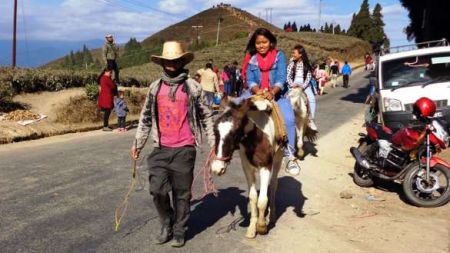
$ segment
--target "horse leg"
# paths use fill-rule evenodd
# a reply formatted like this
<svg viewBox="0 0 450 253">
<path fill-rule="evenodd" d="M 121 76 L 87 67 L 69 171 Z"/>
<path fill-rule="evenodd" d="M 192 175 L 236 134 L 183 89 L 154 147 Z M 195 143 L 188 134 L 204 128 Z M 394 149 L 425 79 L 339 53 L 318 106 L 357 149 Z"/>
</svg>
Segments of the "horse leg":
<svg viewBox="0 0 450 253">
<path fill-rule="evenodd" d="M 269 222 L 274 224 L 275 223 L 277 218 L 276 213 L 276 193 L 278 185 L 278 173 L 280 169 L 282 161 L 283 155 L 282 149 L 280 149 L 275 153 L 274 157 L 272 169 L 272 174 L 270 184 L 270 198 L 269 202 L 270 206 L 269 213 Z"/>
<path fill-rule="evenodd" d="M 259 169 L 260 177 L 260 191 L 257 204 L 259 213 L 256 228 L 257 233 L 260 234 L 266 234 L 267 232 L 267 223 L 265 217 L 265 212 L 267 208 L 268 200 L 268 192 L 269 182 L 271 174 L 268 168 L 263 167 Z"/>
<path fill-rule="evenodd" d="M 246 236 L 248 238 L 254 238 L 256 235 L 256 228 L 258 211 L 257 208 L 257 202 L 258 194 L 256 188 L 255 168 L 248 162 L 245 152 L 245 150 L 241 145 L 240 150 L 240 154 L 242 166 L 245 174 L 248 186 L 249 192 L 250 214 L 250 223 L 247 229 Z"/>
<path fill-rule="evenodd" d="M 304 156 L 303 143 L 305 128 L 306 124 L 305 123 L 305 118 L 301 117 L 298 117 L 297 120 L 296 125 L 297 143 L 296 142 L 297 150 L 297 155 L 298 157 L 302 157 Z"/>
</svg>

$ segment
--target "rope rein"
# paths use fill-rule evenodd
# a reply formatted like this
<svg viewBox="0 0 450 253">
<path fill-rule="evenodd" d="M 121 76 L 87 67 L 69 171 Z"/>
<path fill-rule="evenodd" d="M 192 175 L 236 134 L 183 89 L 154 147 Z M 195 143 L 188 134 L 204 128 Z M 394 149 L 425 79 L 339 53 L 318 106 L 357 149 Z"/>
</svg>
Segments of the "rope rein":
<svg viewBox="0 0 450 253">
<path fill-rule="evenodd" d="M 215 186 L 213 181 L 213 177 L 211 171 L 211 163 L 214 157 L 215 157 L 215 153 L 214 148 L 211 148 L 211 149 L 206 160 L 204 166 L 197 173 L 193 180 L 191 188 L 191 195 L 194 196 L 193 191 L 193 186 L 199 176 L 203 173 L 203 186 L 204 190 L 203 194 L 199 197 L 192 197 L 192 200 L 200 200 L 210 193 L 212 193 L 216 198 L 218 195 L 218 191 Z"/>
<path fill-rule="evenodd" d="M 114 230 L 116 233 L 119 229 L 122 221 L 125 216 L 126 216 L 129 204 L 129 200 L 132 194 L 134 189 L 137 191 L 144 189 L 144 185 L 140 179 L 140 175 L 137 169 L 137 161 L 133 159 L 132 171 L 132 175 L 127 192 L 125 194 L 121 202 L 120 201 L 115 210 L 114 217 Z M 210 193 L 212 193 L 216 198 L 218 195 L 218 191 L 215 186 L 213 181 L 213 177 L 211 171 L 211 163 L 215 155 L 214 148 L 212 148 L 203 167 L 197 173 L 193 180 L 191 188 L 191 193 L 193 197 L 192 187 L 199 176 L 203 173 L 203 180 L 204 192 L 202 196 L 196 198 L 192 198 L 192 200 L 200 200 Z M 140 186 L 137 189 L 136 186 Z"/>
</svg>

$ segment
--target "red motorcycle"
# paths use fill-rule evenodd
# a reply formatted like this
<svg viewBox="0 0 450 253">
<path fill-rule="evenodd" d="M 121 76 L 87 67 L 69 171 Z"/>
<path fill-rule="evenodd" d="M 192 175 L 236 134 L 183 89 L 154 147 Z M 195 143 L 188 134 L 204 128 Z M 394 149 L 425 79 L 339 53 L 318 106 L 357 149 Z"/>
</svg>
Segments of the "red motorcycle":
<svg viewBox="0 0 450 253">
<path fill-rule="evenodd" d="M 434 155 L 449 146 L 449 134 L 446 129 L 445 123 L 433 117 L 437 107 L 434 102 L 427 98 L 420 98 L 415 102 L 413 113 L 420 124 L 414 127 L 405 127 L 393 133 L 390 129 L 377 123 L 371 123 L 366 126 L 367 134 L 361 134 L 358 148 L 352 147 L 350 151 L 356 160 L 353 175 L 354 182 L 360 187 L 371 187 L 377 179 L 394 181 L 398 180 L 402 182 L 403 190 L 408 201 L 416 206 L 425 207 L 435 207 L 444 205 L 450 201 L 450 163 Z"/>
</svg>

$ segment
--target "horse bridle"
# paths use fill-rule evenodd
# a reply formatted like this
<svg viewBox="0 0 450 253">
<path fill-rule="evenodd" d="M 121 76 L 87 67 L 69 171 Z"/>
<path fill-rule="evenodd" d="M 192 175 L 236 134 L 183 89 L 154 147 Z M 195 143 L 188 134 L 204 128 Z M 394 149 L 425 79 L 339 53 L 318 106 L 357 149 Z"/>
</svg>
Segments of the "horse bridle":
<svg viewBox="0 0 450 253">
<path fill-rule="evenodd" d="M 226 162 L 232 161 L 231 160 L 231 156 L 223 157 L 221 157 L 215 156 L 215 160 Z"/>
</svg>

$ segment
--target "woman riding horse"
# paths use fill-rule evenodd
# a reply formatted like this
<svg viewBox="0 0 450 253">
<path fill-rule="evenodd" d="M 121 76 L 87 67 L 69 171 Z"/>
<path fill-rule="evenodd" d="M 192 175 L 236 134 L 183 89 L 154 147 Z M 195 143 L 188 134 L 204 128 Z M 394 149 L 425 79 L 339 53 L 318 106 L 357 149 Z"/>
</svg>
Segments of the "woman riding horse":
<svg viewBox="0 0 450 253">
<path fill-rule="evenodd" d="M 296 145 L 296 138 L 295 117 L 293 109 L 288 99 L 280 96 L 282 92 L 286 90 L 287 69 L 286 58 L 283 52 L 276 49 L 277 40 L 273 34 L 266 28 L 258 28 L 253 34 L 247 45 L 247 49 L 251 56 L 248 64 L 246 76 L 247 78 L 248 90 L 239 98 L 235 100 L 235 103 L 239 103 L 243 100 L 248 98 L 253 95 L 260 95 L 269 100 L 277 100 L 278 105 L 282 114 L 286 128 L 288 137 L 288 147 L 285 154 L 292 162 L 288 163 L 287 172 L 293 175 L 298 175 L 300 171 L 300 167 L 297 159 L 294 154 Z"/>
<path fill-rule="evenodd" d="M 309 104 L 309 120 L 308 125 L 312 130 L 317 131 L 317 127 L 314 121 L 316 109 L 316 102 L 315 95 L 313 91 L 313 88 L 310 83 L 312 76 L 312 68 L 309 61 L 306 51 L 302 45 L 296 45 L 292 52 L 292 57 L 288 65 L 287 70 L 287 81 L 289 89 L 297 88 L 301 88 L 307 96 Z"/>
</svg>

